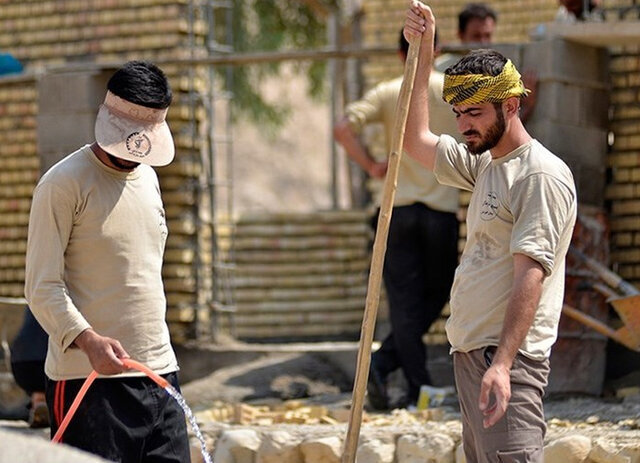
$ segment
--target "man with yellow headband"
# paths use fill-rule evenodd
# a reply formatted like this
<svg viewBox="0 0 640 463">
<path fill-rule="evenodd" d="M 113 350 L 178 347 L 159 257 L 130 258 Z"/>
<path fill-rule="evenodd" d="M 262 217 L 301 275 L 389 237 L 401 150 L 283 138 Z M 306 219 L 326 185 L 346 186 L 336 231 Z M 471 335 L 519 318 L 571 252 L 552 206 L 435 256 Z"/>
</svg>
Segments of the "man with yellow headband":
<svg viewBox="0 0 640 463">
<path fill-rule="evenodd" d="M 520 120 L 520 101 L 527 92 L 514 65 L 496 51 L 476 50 L 445 71 L 443 98 L 451 105 L 466 144 L 458 143 L 448 135 L 435 136 L 430 129 L 426 82 L 431 72 L 433 35 L 435 22 L 431 9 L 418 1 L 412 1 L 408 11 L 404 29 L 407 40 L 420 40 L 420 54 L 405 135 L 404 151 L 433 171 L 441 183 L 472 191 L 467 217 L 467 241 L 455 276 L 450 302 L 451 314 L 446 327 L 453 355 L 454 369 L 463 422 L 463 445 L 468 462 L 542 462 L 545 427 L 542 398 L 549 371 L 549 355 L 556 338 L 564 294 L 565 260 L 576 217 L 577 202 L 573 177 L 567 165 L 529 135 Z"/>
<path fill-rule="evenodd" d="M 94 370 L 100 374 L 87 393 L 62 437 L 63 442 L 119 463 L 164 462 L 189 463 L 190 455 L 184 413 L 177 403 L 151 380 L 138 372 L 127 369 L 121 360 L 129 357 L 146 365 L 178 388 L 177 363 L 165 321 L 166 303 L 161 273 L 164 249 L 168 231 L 157 176 L 152 166 L 168 165 L 174 157 L 173 139 L 165 118 L 173 95 L 163 70 L 148 62 L 131 61 L 115 72 L 108 82 L 106 96 L 97 116 L 94 143 L 81 148 L 59 162 L 43 175 L 34 192 L 29 222 L 26 268 L 25 294 L 31 310 L 49 336 L 45 372 L 47 376 L 46 397 L 50 413 L 51 435 L 55 434 L 85 379 Z"/>
</svg>

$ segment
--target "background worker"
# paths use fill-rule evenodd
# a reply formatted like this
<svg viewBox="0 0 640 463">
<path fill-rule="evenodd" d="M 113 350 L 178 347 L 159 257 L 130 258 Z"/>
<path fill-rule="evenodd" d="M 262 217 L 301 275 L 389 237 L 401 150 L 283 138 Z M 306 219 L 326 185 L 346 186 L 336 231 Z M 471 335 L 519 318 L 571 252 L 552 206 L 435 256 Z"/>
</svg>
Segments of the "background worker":
<svg viewBox="0 0 640 463">
<path fill-rule="evenodd" d="M 99 110 L 95 126 L 96 141 L 79 149 L 52 167 L 40 180 L 34 192 L 30 216 L 27 249 L 25 295 L 32 311 L 49 336 L 45 370 L 48 378 L 46 394 L 50 412 L 52 436 L 56 432 L 85 378 L 95 369 L 101 376 L 92 385 L 63 436 L 63 442 L 114 461 L 132 463 L 156 461 L 182 463 L 191 461 L 184 413 L 175 400 L 148 378 L 125 367 L 121 360 L 130 357 L 146 365 L 178 388 L 176 357 L 170 343 L 168 327 L 165 320 L 166 304 L 161 272 L 165 244 L 168 232 L 157 176 L 152 167 L 169 164 L 174 156 L 173 140 L 165 119 L 172 94 L 167 78 L 159 68 L 148 62 L 131 61 L 116 71 L 108 82 L 106 97 Z"/>
<path fill-rule="evenodd" d="M 580 22 L 600 22 L 604 21 L 604 13 L 601 7 L 601 0 L 591 0 L 587 2 L 587 8 L 585 9 L 585 0 L 559 0 L 559 7 L 555 17 L 556 22 L 567 24 L 574 24 Z"/>
<path fill-rule="evenodd" d="M 27 420 L 31 428 L 49 427 L 49 415 L 45 397 L 45 389 L 46 379 L 44 366 L 47 350 L 48 337 L 27 306 L 24 310 L 23 322 L 19 331 L 11 345 L 11 368 L 14 379 L 18 385 L 29 397 Z"/>
<path fill-rule="evenodd" d="M 419 59 L 405 135 L 405 150 L 433 171 L 440 182 L 472 191 L 472 195 L 467 215 L 467 240 L 455 278 L 450 301 L 451 313 L 446 327 L 453 354 L 454 370 L 463 423 L 463 447 L 468 462 L 542 462 L 545 425 L 542 397 L 549 373 L 549 355 L 556 338 L 564 294 L 565 260 L 575 222 L 577 205 L 574 180 L 568 166 L 527 134 L 519 116 L 520 100 L 527 92 L 514 65 L 494 50 L 476 50 L 446 71 L 442 97 L 454 107 L 459 131 L 465 136 L 466 144 L 460 144 L 448 135 L 437 135 L 432 132 L 427 82 L 431 72 L 435 20 L 430 8 L 414 0 L 407 13 L 405 33 L 421 40 Z"/>
<path fill-rule="evenodd" d="M 426 349 L 422 337 L 437 318 L 448 298 L 457 260 L 458 222 L 456 216 L 458 205 L 458 191 L 450 187 L 439 185 L 432 173 L 422 167 L 419 163 L 405 155 L 401 158 L 393 212 L 391 220 L 383 275 L 388 298 L 391 330 L 379 349 L 372 355 L 368 392 L 369 404 L 378 409 L 416 404 L 421 385 L 433 384 L 426 366 Z M 366 93 L 362 99 L 347 105 L 344 116 L 334 129 L 335 138 L 345 149 L 350 157 L 378 183 L 375 199 L 376 206 L 380 206 L 381 184 L 387 169 L 387 159 L 376 160 L 369 153 L 358 137 L 364 126 L 374 123 L 383 123 L 387 155 L 390 150 L 392 133 L 395 123 L 395 109 L 402 82 L 401 77 L 381 83 Z M 455 129 L 455 120 L 450 109 L 441 99 L 443 76 L 435 72 L 430 78 L 429 97 L 435 112 L 434 130 L 444 134 Z M 390 404 L 387 386 L 387 376 L 398 368 L 402 369 L 408 389 L 401 403 Z M 400 31 L 399 54 L 404 63 L 409 45 Z"/>
<path fill-rule="evenodd" d="M 485 3 L 468 3 L 458 15 L 458 30 L 457 35 L 462 45 L 468 45 L 474 48 L 490 48 L 494 41 L 498 18 L 497 12 Z M 534 70 L 529 69 L 524 71 L 522 78 L 525 85 L 530 91 L 528 97 L 521 102 L 521 119 L 524 123 L 529 119 L 536 105 L 537 91 L 537 75 Z M 435 58 L 433 69 L 445 73 L 446 69 L 455 64 L 462 58 L 463 54 L 453 53 L 443 53 Z"/>
<path fill-rule="evenodd" d="M 483 3 L 469 3 L 462 9 L 458 15 L 458 26 L 457 35 L 461 44 L 466 45 L 472 45 L 478 48 L 484 48 L 489 46 L 493 43 L 497 22 L 498 16 L 494 9 Z M 434 64 L 434 69 L 440 72 L 444 72 L 448 67 L 456 63 L 462 56 L 456 53 L 446 53 L 436 57 Z"/>
</svg>

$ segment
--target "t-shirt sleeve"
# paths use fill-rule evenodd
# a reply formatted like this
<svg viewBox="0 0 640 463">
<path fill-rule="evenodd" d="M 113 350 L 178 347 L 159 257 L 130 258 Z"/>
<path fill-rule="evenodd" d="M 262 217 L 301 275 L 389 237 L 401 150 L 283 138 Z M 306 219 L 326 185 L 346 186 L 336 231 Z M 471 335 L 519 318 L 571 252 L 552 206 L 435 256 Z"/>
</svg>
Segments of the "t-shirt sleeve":
<svg viewBox="0 0 640 463">
<path fill-rule="evenodd" d="M 70 194 L 54 184 L 44 182 L 37 187 L 34 192 L 30 215 L 27 248 L 25 282 L 25 297 L 35 317 L 49 335 L 51 340 L 65 350 L 70 346 L 78 335 L 90 326 L 72 301 L 64 281 L 64 255 L 71 233 L 75 212 L 75 204 Z"/>
<path fill-rule="evenodd" d="M 366 92 L 363 98 L 349 104 L 345 109 L 345 113 L 349 121 L 350 127 L 355 133 L 359 134 L 366 125 L 371 123 L 382 122 L 383 116 L 382 94 L 384 90 L 381 84 Z"/>
<path fill-rule="evenodd" d="M 575 198 L 572 190 L 560 180 L 548 174 L 536 173 L 526 177 L 513 186 L 510 200 L 514 222 L 510 250 L 511 254 L 519 253 L 526 255 L 540 263 L 547 277 L 552 273 L 556 264 L 556 256 L 561 235 L 572 215 L 572 210 Z"/>
<path fill-rule="evenodd" d="M 478 155 L 474 155 L 469 152 L 465 144 L 459 143 L 452 137 L 448 135 L 441 135 L 437 144 L 434 173 L 439 183 L 459 188 L 465 190 L 472 191 L 479 173 L 480 168 L 482 164 L 482 159 L 486 154 Z"/>
</svg>

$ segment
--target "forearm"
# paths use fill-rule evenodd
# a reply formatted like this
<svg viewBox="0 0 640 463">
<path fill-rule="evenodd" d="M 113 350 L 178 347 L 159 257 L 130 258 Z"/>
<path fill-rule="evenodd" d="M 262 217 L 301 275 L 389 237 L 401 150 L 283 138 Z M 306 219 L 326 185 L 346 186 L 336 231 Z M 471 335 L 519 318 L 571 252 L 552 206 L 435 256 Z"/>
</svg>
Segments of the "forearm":
<svg viewBox="0 0 640 463">
<path fill-rule="evenodd" d="M 411 95 L 403 145 L 405 151 L 412 157 L 429 169 L 433 170 L 435 163 L 436 146 L 439 138 L 430 131 L 428 98 L 429 92 L 429 83 L 433 61 L 434 34 L 435 28 L 435 19 L 430 9 L 419 2 L 413 2 L 407 14 L 405 25 L 405 34 L 408 39 L 419 42 L 418 62 Z"/>
<path fill-rule="evenodd" d="M 405 130 L 404 147 L 407 152 L 413 156 L 418 153 L 422 144 L 422 138 L 425 132 L 429 132 L 429 115 L 428 92 L 428 84 L 432 67 L 433 54 L 429 51 L 433 44 L 428 41 L 423 40 L 420 44 L 420 49 L 412 94 L 410 100 L 409 111 Z"/>
<path fill-rule="evenodd" d="M 350 129 L 348 119 L 345 117 L 337 124 L 334 130 L 334 138 L 345 150 L 350 159 L 357 163 L 365 172 L 370 173 L 375 161 L 369 154 L 355 133 Z"/>
</svg>

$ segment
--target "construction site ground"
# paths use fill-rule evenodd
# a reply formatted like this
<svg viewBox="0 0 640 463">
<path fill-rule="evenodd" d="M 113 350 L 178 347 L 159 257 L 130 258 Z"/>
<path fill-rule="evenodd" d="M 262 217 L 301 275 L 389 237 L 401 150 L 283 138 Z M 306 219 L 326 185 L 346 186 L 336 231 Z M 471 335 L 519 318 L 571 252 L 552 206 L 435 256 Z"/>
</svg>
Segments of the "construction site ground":
<svg viewBox="0 0 640 463">
<path fill-rule="evenodd" d="M 178 348 L 182 371 L 183 395 L 193 411 L 205 437 L 207 448 L 217 463 L 247 461 L 232 456 L 231 448 L 253 448 L 254 455 L 261 452 L 260 462 L 330 462 L 332 454 L 337 457 L 346 434 L 358 343 L 348 342 L 264 345 L 234 343 L 222 346 L 185 345 Z M 640 456 L 640 372 L 634 372 L 607 385 L 608 395 L 598 397 L 572 394 L 554 395 L 545 399 L 548 430 L 545 441 L 547 445 L 564 436 L 579 436 L 591 442 L 590 461 L 639 463 Z M 440 452 L 440 457 L 425 461 L 461 461 L 452 459 L 459 445 L 461 431 L 460 414 L 455 395 L 451 395 L 439 406 L 420 411 L 401 409 L 377 412 L 365 408 L 360 439 L 363 462 L 384 462 L 384 448 L 395 454 L 395 461 L 419 461 L 400 457 L 402 447 L 407 452 Z M 0 434 L 15 431 L 44 440 L 48 437 L 48 430 L 30 430 L 24 421 L 0 421 Z M 0 452 L 0 462 L 11 461 L 7 456 L 12 447 L 33 446 L 22 437 L 3 440 Z M 391 393 L 397 395 L 402 386 L 400 377 L 392 378 Z M 192 445 L 194 462 L 203 461 L 195 437 Z M 307 457 L 306 448 L 316 457 Z"/>
</svg>

